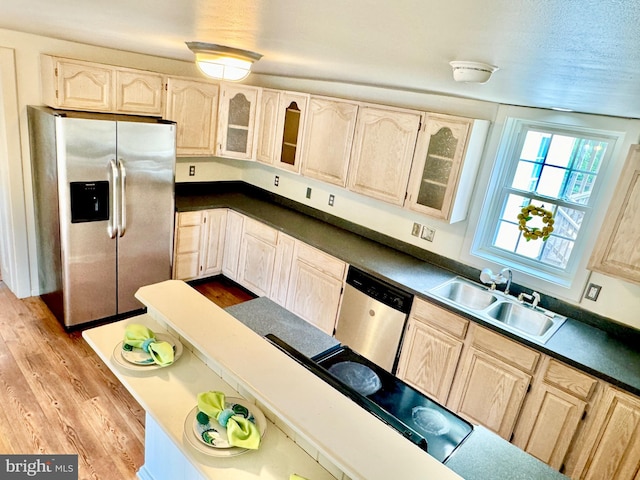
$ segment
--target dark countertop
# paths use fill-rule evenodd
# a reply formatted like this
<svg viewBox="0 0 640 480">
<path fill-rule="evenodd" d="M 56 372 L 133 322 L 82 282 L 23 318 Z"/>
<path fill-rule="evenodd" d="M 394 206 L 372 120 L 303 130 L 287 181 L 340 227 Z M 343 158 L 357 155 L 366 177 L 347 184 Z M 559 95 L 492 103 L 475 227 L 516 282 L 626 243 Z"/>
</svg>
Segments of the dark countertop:
<svg viewBox="0 0 640 480">
<path fill-rule="evenodd" d="M 445 463 L 451 469 L 467 480 L 551 480 L 568 479 L 564 475 L 513 445 L 492 432 L 481 426 L 475 426 L 473 432 Z"/>
<path fill-rule="evenodd" d="M 459 274 L 476 281 L 478 271 L 459 263 L 389 238 L 297 203 L 255 188 L 241 182 L 199 184 L 176 184 L 176 211 L 190 211 L 214 208 L 230 208 L 326 252 L 395 285 L 513 339 L 617 386 L 640 397 L 640 331 L 595 317 L 574 306 L 568 305 L 545 296 L 540 305 L 569 318 L 545 345 L 535 343 L 445 304 L 429 294 L 428 290 Z M 519 286 L 513 285 L 512 292 L 517 295 Z"/>
<path fill-rule="evenodd" d="M 337 340 L 323 332 L 313 325 L 290 312 L 266 297 L 259 297 L 242 303 L 228 307 L 225 310 L 255 332 L 263 336 L 272 333 L 308 357 L 313 357 L 339 344 Z"/>
</svg>

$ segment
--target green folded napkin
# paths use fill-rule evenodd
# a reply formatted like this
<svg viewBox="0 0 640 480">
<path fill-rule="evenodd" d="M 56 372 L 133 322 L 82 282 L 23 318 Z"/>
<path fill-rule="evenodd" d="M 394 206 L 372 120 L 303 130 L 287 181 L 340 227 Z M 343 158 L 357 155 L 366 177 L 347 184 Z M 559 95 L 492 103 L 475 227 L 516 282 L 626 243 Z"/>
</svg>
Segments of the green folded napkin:
<svg viewBox="0 0 640 480">
<path fill-rule="evenodd" d="M 296 474 L 291 474 L 289 478 L 289 480 L 308 480 Z"/>
<path fill-rule="evenodd" d="M 166 366 L 172 364 L 174 360 L 174 351 L 173 347 L 169 342 L 157 340 L 154 332 L 145 326 L 138 324 L 130 324 L 125 329 L 124 343 L 132 347 L 141 349 L 150 354 L 155 363 L 161 366 Z"/>
<path fill-rule="evenodd" d="M 225 408 L 225 397 L 224 393 L 216 391 L 209 391 L 198 394 L 198 409 L 208 416 L 215 419 L 222 427 L 226 428 L 227 432 L 228 441 L 230 445 L 250 449 L 258 449 L 261 441 L 260 433 L 256 425 L 248 419 L 240 415 L 236 414 L 233 410 Z"/>
</svg>

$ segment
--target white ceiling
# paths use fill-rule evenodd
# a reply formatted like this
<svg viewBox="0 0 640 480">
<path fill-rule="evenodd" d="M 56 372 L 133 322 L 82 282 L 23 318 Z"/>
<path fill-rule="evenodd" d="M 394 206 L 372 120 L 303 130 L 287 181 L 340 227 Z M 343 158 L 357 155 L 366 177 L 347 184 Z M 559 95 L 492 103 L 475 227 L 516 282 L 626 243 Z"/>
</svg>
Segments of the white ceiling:
<svg viewBox="0 0 640 480">
<path fill-rule="evenodd" d="M 101 46 L 183 60 L 194 59 L 184 41 L 199 41 L 222 44 L 255 51 L 264 55 L 253 70 L 260 73 L 377 85 L 400 89 L 439 93 L 503 103 L 547 108 L 560 107 L 582 112 L 640 118 L 640 0 L 212 0 L 5 0 L 0 3 L 0 27 Z M 497 65 L 500 69 L 486 85 L 454 83 L 450 60 L 471 60 Z"/>
</svg>

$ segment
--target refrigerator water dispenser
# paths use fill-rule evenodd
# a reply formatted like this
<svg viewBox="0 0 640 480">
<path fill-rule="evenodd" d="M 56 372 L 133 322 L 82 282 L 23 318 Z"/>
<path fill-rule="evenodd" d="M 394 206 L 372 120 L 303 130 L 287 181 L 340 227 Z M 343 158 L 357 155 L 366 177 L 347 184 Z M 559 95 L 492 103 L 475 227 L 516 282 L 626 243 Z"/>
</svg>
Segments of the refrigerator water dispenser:
<svg viewBox="0 0 640 480">
<path fill-rule="evenodd" d="M 71 223 L 104 221 L 109 219 L 109 181 L 96 181 L 94 182 L 70 182 Z"/>
</svg>

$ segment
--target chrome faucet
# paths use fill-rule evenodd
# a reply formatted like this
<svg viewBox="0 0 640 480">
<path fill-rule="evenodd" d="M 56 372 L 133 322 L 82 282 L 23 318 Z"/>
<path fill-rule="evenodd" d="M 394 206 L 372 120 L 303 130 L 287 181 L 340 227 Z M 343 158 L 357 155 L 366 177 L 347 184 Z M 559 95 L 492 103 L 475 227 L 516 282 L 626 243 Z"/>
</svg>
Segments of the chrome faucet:
<svg viewBox="0 0 640 480">
<path fill-rule="evenodd" d="M 508 277 L 506 281 L 506 286 L 504 291 L 505 295 L 509 295 L 509 290 L 511 286 L 512 280 L 512 272 L 510 268 L 506 267 L 500 271 L 498 275 L 503 279 L 504 279 L 504 274 L 508 272 Z M 501 283 L 503 282 L 498 282 Z"/>
<path fill-rule="evenodd" d="M 490 284 L 490 290 L 495 290 L 497 284 L 501 284 L 506 283 L 506 285 L 504 293 L 508 296 L 512 281 L 512 273 L 511 268 L 505 267 L 497 274 L 493 274 L 492 269 L 486 268 L 481 271 L 480 278 L 481 281 L 486 284 Z M 504 276 L 508 273 L 508 277 Z"/>
</svg>

